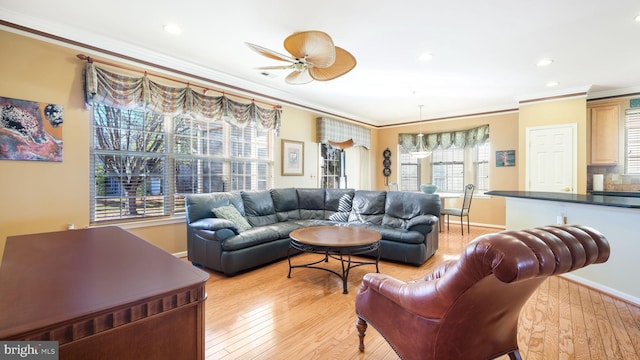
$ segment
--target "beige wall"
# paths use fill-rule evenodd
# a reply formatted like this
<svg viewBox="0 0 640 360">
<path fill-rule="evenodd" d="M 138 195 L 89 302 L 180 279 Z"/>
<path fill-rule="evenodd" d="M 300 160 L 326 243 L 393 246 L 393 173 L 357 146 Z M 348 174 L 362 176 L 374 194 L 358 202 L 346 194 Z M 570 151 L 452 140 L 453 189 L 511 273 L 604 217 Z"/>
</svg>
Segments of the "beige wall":
<svg viewBox="0 0 640 360">
<path fill-rule="evenodd" d="M 563 99 L 552 101 L 539 102 L 521 105 L 519 112 L 519 128 L 518 132 L 519 144 L 518 150 L 516 156 L 517 158 L 516 163 L 524 164 L 526 159 L 526 129 L 530 127 L 534 127 L 565 124 L 577 124 L 578 157 L 577 162 L 577 193 L 586 193 L 587 135 L 587 113 L 586 96 Z M 520 166 L 518 170 L 518 190 L 526 190 L 525 178 L 526 167 Z"/>
<path fill-rule="evenodd" d="M 382 151 L 388 147 L 392 152 L 392 160 L 390 182 L 397 182 L 398 174 L 397 146 L 399 133 L 434 133 L 468 129 L 489 123 L 490 129 L 490 190 L 517 190 L 518 182 L 518 169 L 521 163 L 516 162 L 516 167 L 495 167 L 495 150 L 513 150 L 518 148 L 518 116 L 517 112 L 501 114 L 427 122 L 420 124 L 385 128 L 377 131 L 376 151 L 374 151 L 376 168 L 375 175 L 377 189 L 387 189 L 382 173 L 383 165 Z M 473 199 L 470 221 L 475 223 L 488 225 L 505 226 L 505 199 L 501 197 L 477 197 Z M 453 200 L 447 200 L 447 206 L 461 206 Z"/>
</svg>

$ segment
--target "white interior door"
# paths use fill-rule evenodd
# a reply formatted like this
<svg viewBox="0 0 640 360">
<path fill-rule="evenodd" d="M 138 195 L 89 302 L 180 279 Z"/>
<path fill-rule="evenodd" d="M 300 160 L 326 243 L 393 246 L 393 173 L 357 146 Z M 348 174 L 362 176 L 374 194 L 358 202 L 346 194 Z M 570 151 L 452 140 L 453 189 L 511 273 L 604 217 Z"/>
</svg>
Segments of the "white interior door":
<svg viewBox="0 0 640 360">
<path fill-rule="evenodd" d="M 577 133 L 577 124 L 566 124 L 562 125 L 526 128 L 527 151 L 526 158 L 526 190 L 531 191 L 554 192 L 570 192 L 575 193 L 577 189 L 577 143 L 576 139 Z"/>
</svg>

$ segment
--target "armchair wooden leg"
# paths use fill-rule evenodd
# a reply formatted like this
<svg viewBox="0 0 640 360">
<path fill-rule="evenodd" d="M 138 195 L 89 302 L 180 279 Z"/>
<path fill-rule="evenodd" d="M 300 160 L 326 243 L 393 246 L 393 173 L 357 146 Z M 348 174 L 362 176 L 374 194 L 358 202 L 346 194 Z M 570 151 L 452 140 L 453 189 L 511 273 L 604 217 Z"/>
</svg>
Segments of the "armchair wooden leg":
<svg viewBox="0 0 640 360">
<path fill-rule="evenodd" d="M 364 339 L 366 330 L 368 325 L 367 325 L 366 321 L 359 317 L 358 316 L 356 323 L 356 327 L 358 332 L 359 342 L 359 349 L 362 353 L 364 350 Z"/>
</svg>

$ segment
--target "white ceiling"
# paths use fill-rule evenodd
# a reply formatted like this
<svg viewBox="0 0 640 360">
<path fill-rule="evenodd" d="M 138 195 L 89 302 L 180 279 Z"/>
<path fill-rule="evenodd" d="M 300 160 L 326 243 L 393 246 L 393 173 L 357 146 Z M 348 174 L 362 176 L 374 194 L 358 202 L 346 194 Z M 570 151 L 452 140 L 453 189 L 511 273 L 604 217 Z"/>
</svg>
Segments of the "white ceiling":
<svg viewBox="0 0 640 360">
<path fill-rule="evenodd" d="M 193 74 L 278 99 L 270 102 L 286 105 L 293 103 L 333 115 L 376 125 L 384 125 L 416 121 L 419 117 L 419 105 L 423 104 L 422 119 L 430 119 L 518 108 L 518 101 L 590 90 L 589 98 L 640 92 L 640 23 L 633 19 L 640 14 L 640 3 L 636 0 L 519 0 L 464 0 L 452 1 L 416 0 L 394 1 L 364 0 L 329 0 L 313 2 L 287 0 L 199 1 L 195 0 L 159 1 L 112 0 L 103 2 L 84 2 L 75 0 L 0 0 L 0 19 L 92 46 Z M 283 80 L 289 71 L 271 71 L 271 76 L 265 76 L 255 67 L 281 64 L 251 51 L 244 42 L 251 42 L 285 54 L 283 39 L 292 33 L 304 30 L 322 30 L 331 35 L 335 44 L 350 51 L 359 62 L 353 71 L 335 80 L 301 85 L 287 85 Z M 176 23 L 183 32 L 176 36 L 162 31 L 166 23 Z M 542 68 L 535 65 L 541 58 L 553 58 L 553 65 Z M 417 58 L 424 51 L 432 53 L 433 59 L 421 63 Z M 551 80 L 560 84 L 553 88 L 545 87 Z"/>
</svg>

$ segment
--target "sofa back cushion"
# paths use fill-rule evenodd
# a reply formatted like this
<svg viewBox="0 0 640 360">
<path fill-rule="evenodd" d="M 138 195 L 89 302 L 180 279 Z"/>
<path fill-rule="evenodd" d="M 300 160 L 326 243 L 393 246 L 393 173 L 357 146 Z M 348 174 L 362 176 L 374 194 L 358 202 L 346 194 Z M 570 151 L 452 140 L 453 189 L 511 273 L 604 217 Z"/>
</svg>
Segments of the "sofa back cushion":
<svg viewBox="0 0 640 360">
<path fill-rule="evenodd" d="M 296 189 L 292 188 L 288 188 L 284 189 L 274 189 L 270 190 L 272 199 L 274 204 L 274 208 L 279 221 L 282 222 L 290 220 L 296 220 L 300 219 L 300 214 L 298 206 L 298 197 Z"/>
<path fill-rule="evenodd" d="M 216 192 L 214 193 L 194 194 L 190 194 L 185 197 L 186 213 L 187 222 L 190 223 L 205 218 L 210 218 L 214 217 L 212 210 L 214 208 L 233 204 L 244 217 L 244 207 L 242 198 L 240 192 Z"/>
<path fill-rule="evenodd" d="M 325 219 L 342 222 L 347 222 L 352 208 L 352 204 L 355 191 L 354 189 L 326 189 L 325 194 Z"/>
<path fill-rule="evenodd" d="M 385 191 L 375 191 L 357 190 L 354 195 L 352 207 L 348 221 L 351 222 L 370 223 L 372 224 L 381 225 L 385 210 L 385 203 L 387 192 Z"/>
<path fill-rule="evenodd" d="M 278 222 L 278 220 L 271 195 L 270 191 L 266 190 L 262 191 L 245 191 L 241 192 L 242 199 L 244 204 L 245 215 L 249 223 L 253 226 L 260 226 L 274 224 Z"/>
<path fill-rule="evenodd" d="M 300 219 L 324 219 L 325 201 L 325 189 L 321 188 L 316 189 L 297 189 L 300 214 Z"/>
<path fill-rule="evenodd" d="M 439 195 L 411 192 L 404 192 L 398 191 L 396 192 L 388 192 L 386 197 L 385 210 L 384 216 L 382 221 L 382 225 L 398 228 L 406 228 L 405 224 L 411 219 L 420 215 L 430 215 L 439 216 L 440 212 L 440 200 Z"/>
</svg>

